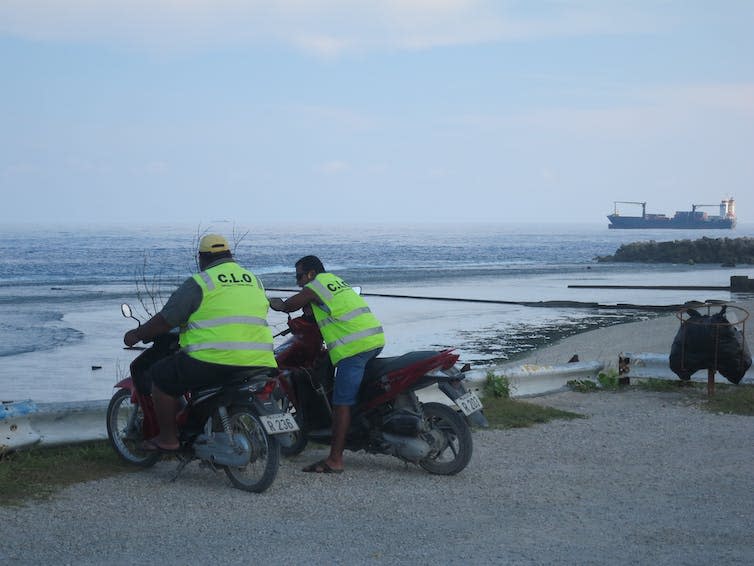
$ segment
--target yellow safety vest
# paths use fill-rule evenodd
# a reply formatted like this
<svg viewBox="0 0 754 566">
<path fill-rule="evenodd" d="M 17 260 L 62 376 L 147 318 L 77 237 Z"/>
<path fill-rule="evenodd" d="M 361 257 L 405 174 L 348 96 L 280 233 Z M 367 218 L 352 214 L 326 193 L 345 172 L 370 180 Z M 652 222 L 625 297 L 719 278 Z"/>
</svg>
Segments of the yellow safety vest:
<svg viewBox="0 0 754 566">
<path fill-rule="evenodd" d="M 273 338 L 266 319 L 269 307 L 269 303 L 260 280 L 253 274 L 233 262 L 225 262 L 192 276 L 202 289 L 203 297 L 200 306 L 190 317 L 180 334 L 180 347 L 189 355 L 199 360 L 224 365 L 244 366 L 277 367 L 273 350 Z"/>
<path fill-rule="evenodd" d="M 379 321 L 370 310 L 365 300 L 354 291 L 341 279 L 332 273 L 319 273 L 315 279 L 306 285 L 317 295 L 322 303 L 312 303 L 314 316 L 327 347 L 333 365 L 345 358 L 384 346 L 385 342 L 384 333 Z"/>
</svg>

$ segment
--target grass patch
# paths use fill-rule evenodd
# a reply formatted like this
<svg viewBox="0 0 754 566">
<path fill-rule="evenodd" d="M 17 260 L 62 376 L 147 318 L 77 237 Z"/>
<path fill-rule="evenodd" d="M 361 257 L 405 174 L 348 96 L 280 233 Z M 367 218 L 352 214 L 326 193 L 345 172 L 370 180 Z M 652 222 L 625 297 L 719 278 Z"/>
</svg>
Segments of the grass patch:
<svg viewBox="0 0 754 566">
<path fill-rule="evenodd" d="M 133 469 L 120 461 L 110 445 L 105 441 L 72 445 L 34 448 L 0 455 L 0 505 L 5 506 L 20 504 L 29 499 L 36 500 L 46 499 L 66 486 L 85 481 L 95 480 Z"/>
<path fill-rule="evenodd" d="M 606 390 L 617 390 L 619 387 L 619 375 L 617 370 L 613 369 L 609 369 L 608 371 L 604 372 L 600 372 L 598 375 L 598 381 L 601 387 Z"/>
<path fill-rule="evenodd" d="M 620 385 L 618 372 L 613 368 L 605 372 L 600 372 L 597 377 L 597 382 L 588 379 L 580 380 L 569 380 L 566 385 L 573 391 L 584 393 L 592 392 L 600 389 L 602 390 L 615 391 L 619 389 Z"/>
<path fill-rule="evenodd" d="M 734 385 L 717 384 L 715 394 L 702 404 L 702 408 L 717 413 L 732 414 L 748 416 L 754 416 L 754 385 L 749 384 L 733 386 Z"/>
<path fill-rule="evenodd" d="M 490 371 L 486 373 L 486 380 L 484 388 L 485 397 L 504 398 L 510 398 L 510 383 L 507 377 L 503 375 L 496 375 L 494 372 Z"/>
<path fill-rule="evenodd" d="M 754 385 L 747 383 L 737 385 L 722 383 L 715 383 L 715 393 L 710 398 L 707 394 L 707 383 L 699 381 L 687 381 L 664 379 L 649 379 L 634 380 L 628 388 L 633 388 L 643 391 L 652 391 L 660 393 L 685 393 L 689 400 L 696 400 L 701 408 L 711 412 L 732 415 L 754 416 Z M 587 380 L 574 380 L 567 383 L 572 390 L 584 393 L 600 389 L 595 382 Z"/>
<path fill-rule="evenodd" d="M 511 386 L 507 377 L 503 375 L 498 375 L 488 371 L 484 388 L 483 410 L 491 428 L 503 429 L 528 427 L 540 423 L 544 423 L 554 419 L 567 419 L 584 418 L 582 415 L 518 400 L 510 399 Z"/>
<path fill-rule="evenodd" d="M 594 381 L 584 379 L 586 380 L 571 380 L 567 381 L 567 387 L 576 392 L 585 393 L 596 391 L 599 389 L 598 384 Z"/>
<path fill-rule="evenodd" d="M 484 407 L 484 414 L 492 428 L 502 429 L 527 427 L 536 424 L 548 422 L 555 419 L 568 419 L 585 418 L 583 415 L 513 399 L 500 397 L 485 397 L 483 401 Z"/>
<path fill-rule="evenodd" d="M 691 390 L 701 390 L 702 386 L 706 392 L 706 384 L 704 384 L 688 381 L 656 379 L 649 378 L 635 381 L 631 385 L 640 390 L 656 392 L 677 392 L 684 389 Z"/>
</svg>

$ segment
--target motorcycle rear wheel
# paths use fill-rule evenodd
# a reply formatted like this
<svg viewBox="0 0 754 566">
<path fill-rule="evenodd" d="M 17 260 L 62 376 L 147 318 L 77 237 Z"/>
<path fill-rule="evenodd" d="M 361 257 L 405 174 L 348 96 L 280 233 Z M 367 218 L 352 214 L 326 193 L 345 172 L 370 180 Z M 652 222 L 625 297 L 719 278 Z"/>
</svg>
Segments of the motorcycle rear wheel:
<svg viewBox="0 0 754 566">
<path fill-rule="evenodd" d="M 280 454 L 280 446 L 276 438 L 267 434 L 257 416 L 246 407 L 237 407 L 230 410 L 230 417 L 231 427 L 234 435 L 243 435 L 251 451 L 249 462 L 241 467 L 225 466 L 226 474 L 234 486 L 245 491 L 260 493 L 266 490 L 273 482 L 276 477 L 279 468 Z"/>
<path fill-rule="evenodd" d="M 160 459 L 160 454 L 156 452 L 149 452 L 141 450 L 141 445 L 144 440 L 142 427 L 144 415 L 141 406 L 131 402 L 131 392 L 126 389 L 119 389 L 110 400 L 106 415 L 107 433 L 110 444 L 121 459 L 130 464 L 142 467 L 151 467 Z M 132 426 L 128 428 L 131 421 Z"/>
<path fill-rule="evenodd" d="M 450 407 L 441 403 L 431 402 L 423 405 L 424 418 L 431 430 L 440 431 L 445 441 L 443 445 L 429 457 L 419 462 L 420 466 L 428 472 L 439 475 L 452 475 L 456 474 L 465 468 L 469 462 L 473 451 L 473 443 L 470 428 L 463 417 Z"/>
</svg>

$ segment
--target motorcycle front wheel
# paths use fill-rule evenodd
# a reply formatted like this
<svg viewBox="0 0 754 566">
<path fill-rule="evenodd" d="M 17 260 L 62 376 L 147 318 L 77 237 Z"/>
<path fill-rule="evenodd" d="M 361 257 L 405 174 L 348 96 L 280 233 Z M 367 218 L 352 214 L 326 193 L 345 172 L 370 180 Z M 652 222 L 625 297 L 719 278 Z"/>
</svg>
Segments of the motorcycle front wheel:
<svg viewBox="0 0 754 566">
<path fill-rule="evenodd" d="M 242 436 L 250 452 L 249 461 L 242 467 L 225 466 L 225 472 L 234 486 L 245 491 L 260 493 L 266 490 L 273 482 L 278 472 L 280 457 L 280 447 L 276 438 L 267 434 L 257 416 L 246 407 L 237 407 L 230 410 L 230 419 L 233 435 Z"/>
<path fill-rule="evenodd" d="M 450 407 L 441 403 L 430 402 L 423 405 L 424 417 L 431 433 L 436 438 L 441 438 L 440 443 L 433 446 L 432 455 L 418 463 L 425 470 L 431 473 L 441 475 L 452 475 L 456 474 L 465 468 L 469 462 L 473 451 L 473 443 L 470 429 L 463 417 Z"/>
<path fill-rule="evenodd" d="M 140 449 L 144 440 L 143 433 L 143 424 L 144 416 L 141 406 L 131 402 L 131 392 L 126 389 L 119 389 L 112 397 L 107 408 L 106 419 L 108 439 L 111 445 L 121 459 L 128 463 L 143 467 L 153 466 L 160 458 L 160 454 L 155 452 L 147 452 Z"/>
</svg>

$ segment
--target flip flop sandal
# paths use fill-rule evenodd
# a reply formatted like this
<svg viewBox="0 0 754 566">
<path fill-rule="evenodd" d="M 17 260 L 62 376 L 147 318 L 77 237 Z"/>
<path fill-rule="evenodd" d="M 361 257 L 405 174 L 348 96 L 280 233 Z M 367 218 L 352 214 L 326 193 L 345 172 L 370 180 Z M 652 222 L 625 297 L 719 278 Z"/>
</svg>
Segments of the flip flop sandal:
<svg viewBox="0 0 754 566">
<path fill-rule="evenodd" d="M 323 459 L 307 466 L 302 469 L 303 472 L 312 473 L 337 474 L 343 473 L 344 469 L 334 469 Z"/>
<path fill-rule="evenodd" d="M 141 446 L 141 450 L 147 452 L 157 452 L 167 454 L 173 454 L 179 452 L 180 446 L 174 448 L 170 448 L 164 447 L 158 444 L 154 439 L 148 439 L 144 440 Z"/>
</svg>

